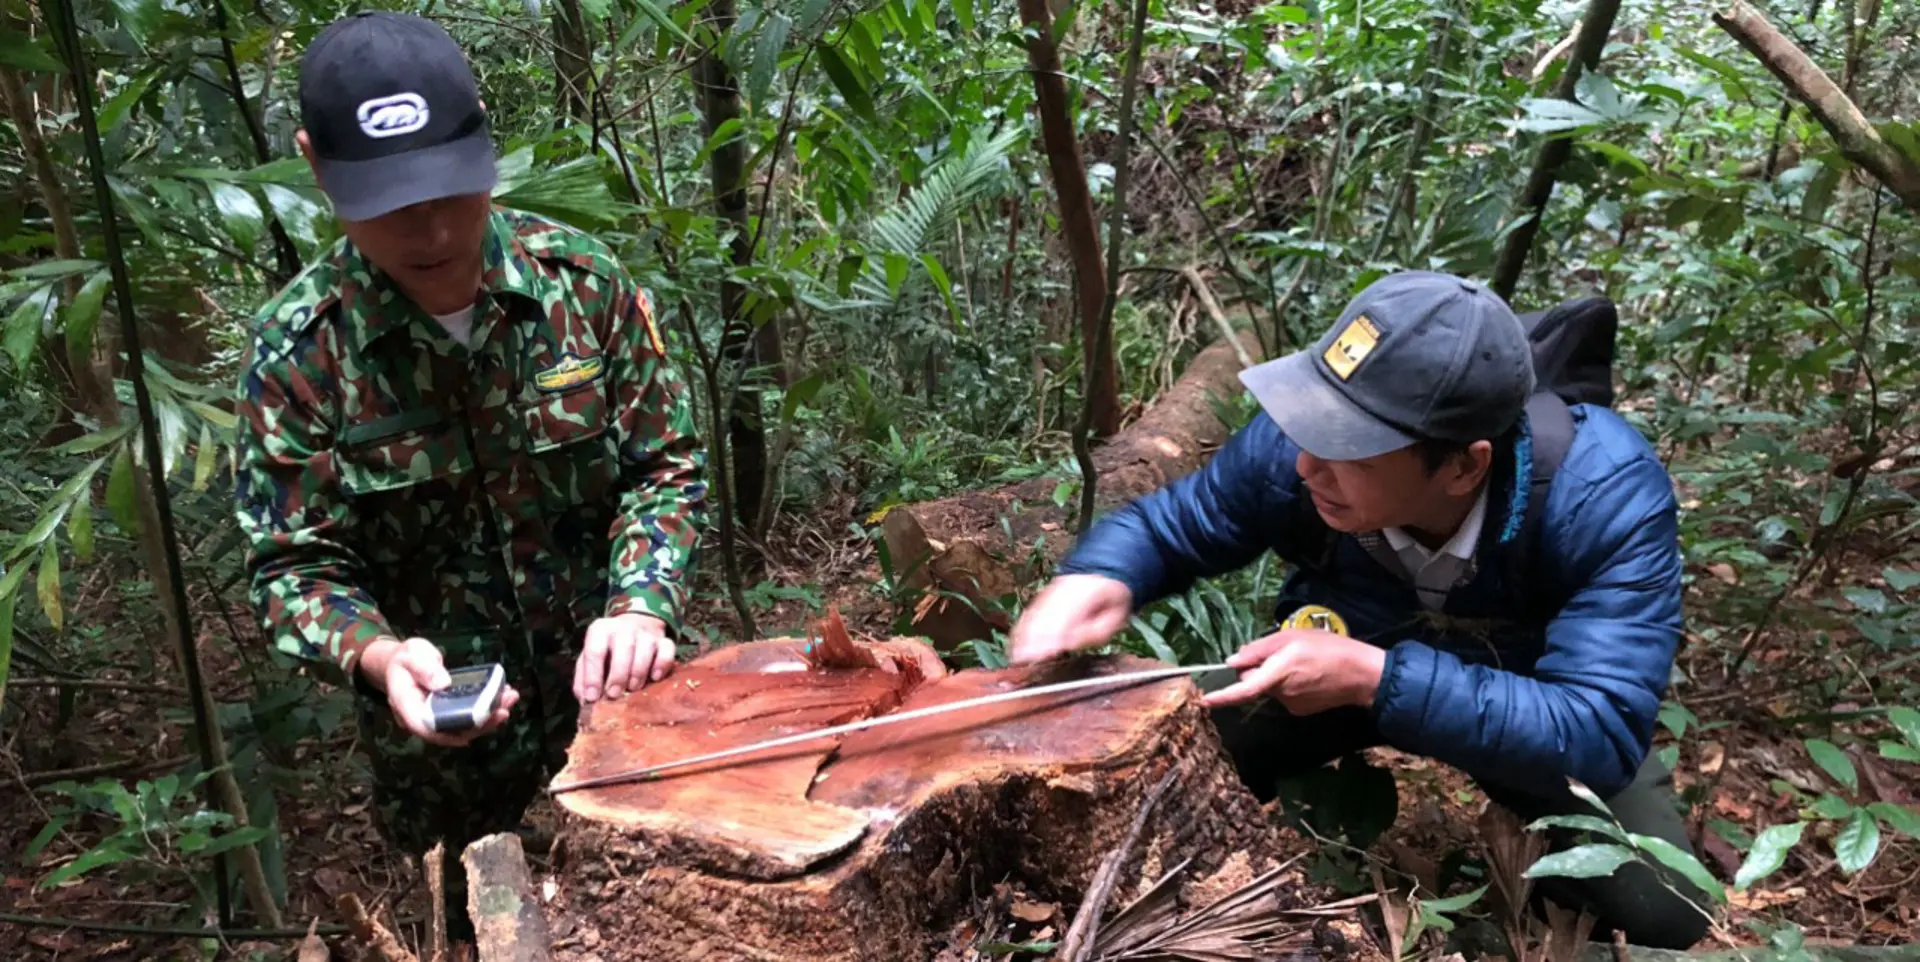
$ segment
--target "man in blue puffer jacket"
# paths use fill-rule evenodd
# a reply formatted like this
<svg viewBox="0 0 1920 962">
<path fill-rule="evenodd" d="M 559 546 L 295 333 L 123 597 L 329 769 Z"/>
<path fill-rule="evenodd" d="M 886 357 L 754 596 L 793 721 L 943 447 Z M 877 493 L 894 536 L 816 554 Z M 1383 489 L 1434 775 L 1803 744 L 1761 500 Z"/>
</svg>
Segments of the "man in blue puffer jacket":
<svg viewBox="0 0 1920 962">
<path fill-rule="evenodd" d="M 1277 780 L 1381 743 L 1456 766 L 1525 821 L 1551 814 L 1595 813 L 1568 790 L 1572 778 L 1599 794 L 1628 829 L 1690 849 L 1665 768 L 1648 749 L 1681 634 L 1682 569 L 1673 484 L 1641 434 L 1604 406 L 1572 405 L 1572 439 L 1549 485 L 1530 485 L 1532 437 L 1526 412 L 1537 385 L 1526 331 L 1503 300 L 1479 284 L 1446 274 L 1407 271 L 1380 279 L 1358 295 L 1315 347 L 1244 371 L 1241 379 L 1264 409 L 1201 469 L 1115 512 L 1089 530 L 1011 632 L 1011 659 L 1024 663 L 1106 643 L 1144 606 L 1274 552 L 1296 568 L 1280 592 L 1279 615 L 1318 605 L 1337 614 L 1349 633 L 1294 627 L 1254 641 L 1229 659 L 1238 674 L 1207 695 L 1224 743 L 1254 794 L 1271 799 Z M 1629 864 L 1605 879 L 1541 881 L 1542 896 L 1595 913 L 1601 939 L 1617 928 L 1638 944 L 1684 949 L 1705 934 L 1706 917 L 1641 864 Z M 1536 532 L 1523 532 L 1529 498 L 1545 496 Z M 1706 896 L 1664 870 L 1658 877 L 1702 905 Z M 1563 831 L 1549 836 L 1557 849 L 1576 841 Z"/>
</svg>

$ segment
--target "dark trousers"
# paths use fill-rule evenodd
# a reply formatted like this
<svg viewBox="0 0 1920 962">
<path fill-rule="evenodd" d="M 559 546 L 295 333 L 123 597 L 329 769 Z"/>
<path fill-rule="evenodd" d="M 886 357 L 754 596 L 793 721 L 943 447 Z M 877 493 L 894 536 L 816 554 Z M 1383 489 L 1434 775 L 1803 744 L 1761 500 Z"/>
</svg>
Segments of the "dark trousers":
<svg viewBox="0 0 1920 962">
<path fill-rule="evenodd" d="M 1309 773 L 1331 761 L 1383 743 L 1367 711 L 1348 707 L 1310 716 L 1293 716 L 1276 701 L 1266 700 L 1255 704 L 1224 707 L 1213 711 L 1214 721 L 1242 779 L 1262 803 L 1275 798 L 1282 780 Z M 1591 879 L 1543 878 L 1535 882 L 1536 900 L 1544 897 L 1569 910 L 1586 909 L 1598 919 L 1592 938 L 1609 941 L 1614 930 L 1623 931 L 1631 944 L 1684 950 L 1706 935 L 1707 917 L 1658 881 L 1650 865 L 1636 861 L 1626 863 L 1610 876 Z M 1630 785 L 1604 801 L 1627 831 L 1667 840 L 1685 851 L 1692 851 L 1672 788 L 1670 771 L 1651 752 Z M 1479 782 L 1487 796 L 1526 823 L 1550 815 L 1602 815 L 1569 791 L 1543 796 Z M 1710 899 L 1663 866 L 1658 877 L 1704 906 Z M 1575 832 L 1548 829 L 1549 851 L 1561 851 L 1578 843 Z"/>
</svg>

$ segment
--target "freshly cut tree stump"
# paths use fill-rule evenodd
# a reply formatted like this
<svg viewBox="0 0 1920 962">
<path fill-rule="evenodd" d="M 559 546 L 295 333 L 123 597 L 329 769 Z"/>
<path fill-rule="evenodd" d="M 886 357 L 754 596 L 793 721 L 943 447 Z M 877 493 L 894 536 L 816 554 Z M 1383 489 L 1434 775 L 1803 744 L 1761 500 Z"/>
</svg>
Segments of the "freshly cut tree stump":
<svg viewBox="0 0 1920 962">
<path fill-rule="evenodd" d="M 1224 863 L 1256 873 L 1277 864 L 1277 832 L 1235 777 L 1189 679 L 1183 677 L 1047 695 L 909 721 L 660 774 L 649 779 L 558 793 L 564 841 L 550 913 L 560 945 L 589 950 L 556 958 L 897 962 L 930 958 L 935 943 L 981 893 L 1012 879 L 1039 897 L 1076 904 L 1103 857 L 1121 840 L 1148 790 L 1170 769 L 1179 773 L 1146 822 L 1137 854 L 1108 898 L 1113 911 L 1180 860 L 1193 858 L 1191 878 L 1205 879 Z M 948 673 L 920 641 L 849 642 L 837 645 L 785 638 L 721 648 L 621 701 L 597 703 L 576 740 L 561 785 L 853 720 L 1053 682 L 1165 666 L 1129 656 L 1091 658 L 1041 666 Z M 821 661 L 820 646 L 839 651 Z"/>
<path fill-rule="evenodd" d="M 913 615 L 912 629 L 946 651 L 967 640 L 989 638 L 992 630 L 1011 627 L 994 604 L 1040 576 L 1071 547 L 1077 498 L 1064 508 L 1053 503 L 1056 479 L 1040 477 L 1002 488 L 970 492 L 935 501 L 894 507 L 883 517 L 883 535 L 892 565 L 906 586 L 926 593 Z M 1175 382 L 1141 417 L 1091 453 L 1097 474 L 1096 507 L 1106 510 L 1150 492 L 1198 469 L 1230 433 L 1215 411 L 1241 392 L 1237 376 L 1242 367 L 1234 343 L 1222 340 L 1201 351 Z M 1237 343 L 1250 357 L 1259 358 L 1261 349 L 1253 332 L 1244 332 Z M 967 601 L 941 596 L 943 592 L 963 596 Z"/>
</svg>

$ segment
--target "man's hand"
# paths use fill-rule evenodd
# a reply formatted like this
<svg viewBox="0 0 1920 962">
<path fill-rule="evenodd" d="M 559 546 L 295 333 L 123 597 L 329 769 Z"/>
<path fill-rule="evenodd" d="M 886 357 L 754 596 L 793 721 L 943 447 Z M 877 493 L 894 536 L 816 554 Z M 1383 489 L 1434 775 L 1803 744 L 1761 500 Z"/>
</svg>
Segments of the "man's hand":
<svg viewBox="0 0 1920 962">
<path fill-rule="evenodd" d="M 1226 661 L 1241 672 L 1238 683 L 1207 695 L 1203 702 L 1210 707 L 1248 702 L 1263 695 L 1271 695 L 1295 715 L 1308 715 L 1343 706 L 1370 707 L 1383 673 L 1386 651 L 1336 633 L 1318 630 L 1291 629 L 1269 635 L 1242 648 Z"/>
<path fill-rule="evenodd" d="M 1131 612 L 1132 593 L 1123 582 L 1097 575 L 1064 575 L 1053 580 L 1024 611 L 1011 633 L 1009 641 L 1009 661 L 1016 664 L 1040 661 L 1062 653 L 1095 647 L 1108 641 L 1126 625 Z"/>
<path fill-rule="evenodd" d="M 500 727 L 507 719 L 518 698 L 516 690 L 509 685 L 503 688 L 501 699 L 492 716 L 482 726 L 457 732 L 434 732 L 427 700 L 430 693 L 446 688 L 451 682 L 441 650 L 422 638 L 411 638 L 403 643 L 392 639 L 377 640 L 364 651 L 358 668 L 375 687 L 385 692 L 394 717 L 404 729 L 428 743 L 449 748 L 462 747 Z"/>
<path fill-rule="evenodd" d="M 577 661 L 573 690 L 575 695 L 583 704 L 598 701 L 603 691 L 609 699 L 618 699 L 625 693 L 666 677 L 674 668 L 675 646 L 667 636 L 665 622 L 652 616 L 636 612 L 595 620 L 589 628 L 583 652 Z"/>
</svg>

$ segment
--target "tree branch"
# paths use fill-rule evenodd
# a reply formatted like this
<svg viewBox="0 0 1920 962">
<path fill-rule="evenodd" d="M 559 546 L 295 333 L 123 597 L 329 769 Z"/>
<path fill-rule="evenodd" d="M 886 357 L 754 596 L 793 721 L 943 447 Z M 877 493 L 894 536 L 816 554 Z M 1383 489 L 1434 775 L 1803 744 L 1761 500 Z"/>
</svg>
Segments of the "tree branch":
<svg viewBox="0 0 1920 962">
<path fill-rule="evenodd" d="M 1883 139 L 1850 97 L 1797 45 L 1744 0 L 1736 0 L 1727 10 L 1714 12 L 1712 20 L 1766 66 L 1793 96 L 1805 103 L 1836 142 L 1843 154 L 1893 191 L 1910 210 L 1920 211 L 1920 164 Z"/>
</svg>

